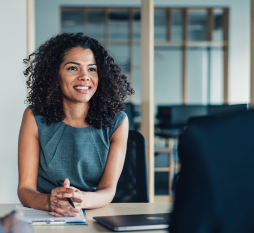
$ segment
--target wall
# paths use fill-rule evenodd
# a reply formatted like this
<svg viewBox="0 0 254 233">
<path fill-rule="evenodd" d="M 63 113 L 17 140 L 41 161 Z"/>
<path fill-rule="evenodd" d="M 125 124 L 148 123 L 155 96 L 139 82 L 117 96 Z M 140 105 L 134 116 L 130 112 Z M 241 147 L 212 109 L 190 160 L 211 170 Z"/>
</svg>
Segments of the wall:
<svg viewBox="0 0 254 233">
<path fill-rule="evenodd" d="M 216 7 L 230 7 L 229 48 L 229 102 L 234 103 L 249 102 L 249 96 L 250 92 L 249 88 L 250 78 L 250 0 L 215 0 L 211 1 L 205 0 L 153 0 L 156 7 Z M 106 1 L 96 0 L 92 1 L 84 0 L 74 0 L 70 1 L 66 0 L 36 0 L 36 44 L 37 46 L 52 36 L 60 32 L 60 6 L 87 6 L 94 7 L 98 6 L 139 7 L 141 2 L 140 0 L 132 0 L 126 1 L 110 0 Z M 219 101 L 215 96 L 217 93 L 211 93 L 212 98 Z M 171 80 L 171 85 L 180 85 L 179 80 L 174 84 Z M 174 94 L 175 102 L 181 101 Z M 160 91 L 155 89 L 155 93 L 160 93 Z M 222 93 L 219 93 L 219 96 L 222 97 Z M 166 80 L 164 81 L 170 83 L 170 81 Z M 174 93 L 176 89 L 172 88 Z M 182 96 L 178 94 L 179 98 Z M 193 98 L 195 101 L 195 94 Z"/>
<path fill-rule="evenodd" d="M 26 0 L 11 0 L 7 1 L 1 2 L 0 13 L 0 29 L 1 33 L 0 42 L 0 58 L 1 78 L 0 104 L 1 108 L 0 121 L 0 187 L 0 203 L 18 203 L 19 201 L 17 196 L 18 174 L 17 158 L 18 146 L 18 135 L 23 112 L 26 107 L 24 103 L 26 96 L 25 79 L 22 74 L 23 66 L 22 61 L 26 56 Z"/>
</svg>

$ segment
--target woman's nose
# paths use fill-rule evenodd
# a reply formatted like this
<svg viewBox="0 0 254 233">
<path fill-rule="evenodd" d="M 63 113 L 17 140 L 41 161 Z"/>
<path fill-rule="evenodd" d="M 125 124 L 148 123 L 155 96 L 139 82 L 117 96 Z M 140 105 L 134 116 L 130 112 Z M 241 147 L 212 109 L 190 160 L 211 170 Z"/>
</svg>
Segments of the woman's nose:
<svg viewBox="0 0 254 233">
<path fill-rule="evenodd" d="M 80 74 L 78 78 L 79 81 L 86 81 L 90 80 L 90 79 L 89 75 L 85 72 L 84 72 Z"/>
</svg>

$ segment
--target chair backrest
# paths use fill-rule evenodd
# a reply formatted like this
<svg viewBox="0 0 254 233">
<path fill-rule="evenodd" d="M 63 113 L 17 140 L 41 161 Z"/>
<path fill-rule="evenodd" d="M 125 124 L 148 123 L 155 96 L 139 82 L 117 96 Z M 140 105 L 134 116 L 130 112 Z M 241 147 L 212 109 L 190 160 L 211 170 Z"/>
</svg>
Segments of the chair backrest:
<svg viewBox="0 0 254 233">
<path fill-rule="evenodd" d="M 211 115 L 222 115 L 220 116 L 228 115 L 240 112 L 247 111 L 248 109 L 248 105 L 246 104 L 227 105 L 226 104 L 224 105 L 208 105 L 208 114 Z"/>
<path fill-rule="evenodd" d="M 145 141 L 143 136 L 138 132 L 130 129 L 128 138 L 127 147 L 126 157 L 122 173 L 119 179 L 117 187 L 115 196 L 112 202 L 115 203 L 126 203 L 149 202 L 148 190 L 147 173 L 146 162 Z"/>
<path fill-rule="evenodd" d="M 128 117 L 129 123 L 129 129 L 131 130 L 135 130 L 134 118 L 135 116 L 134 104 L 129 102 L 127 103 L 125 103 L 125 111 Z"/>
</svg>

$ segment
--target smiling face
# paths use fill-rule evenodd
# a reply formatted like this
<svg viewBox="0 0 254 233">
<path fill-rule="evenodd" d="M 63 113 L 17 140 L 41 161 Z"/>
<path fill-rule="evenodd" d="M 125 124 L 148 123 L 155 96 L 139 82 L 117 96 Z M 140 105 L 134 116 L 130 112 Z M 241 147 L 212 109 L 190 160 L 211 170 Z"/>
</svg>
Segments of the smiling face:
<svg viewBox="0 0 254 233">
<path fill-rule="evenodd" d="M 87 103 L 91 98 L 97 90 L 98 82 L 98 76 L 97 67 L 95 59 L 93 52 L 89 49 L 84 49 L 80 47 L 71 49 L 65 56 L 64 60 L 60 66 L 59 73 L 60 78 L 59 82 L 63 97 L 63 100 L 74 102 Z"/>
</svg>

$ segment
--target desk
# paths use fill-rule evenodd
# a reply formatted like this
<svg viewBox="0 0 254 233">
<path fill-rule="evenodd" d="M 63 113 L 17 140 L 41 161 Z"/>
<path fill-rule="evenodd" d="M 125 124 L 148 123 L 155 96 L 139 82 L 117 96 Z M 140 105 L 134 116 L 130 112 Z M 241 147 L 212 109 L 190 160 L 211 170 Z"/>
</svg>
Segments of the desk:
<svg viewBox="0 0 254 233">
<path fill-rule="evenodd" d="M 112 231 L 100 224 L 93 220 L 93 216 L 104 216 L 119 215 L 138 214 L 161 213 L 168 213 L 172 208 L 172 204 L 168 203 L 112 203 L 105 207 L 97 209 L 91 210 L 87 210 L 86 213 L 88 221 L 88 225 L 63 226 L 34 226 L 34 233 L 68 233 L 78 233 L 87 232 L 91 233 L 100 232 L 112 232 Z M 15 208 L 16 204 L 0 204 L 0 215 L 1 217 L 6 214 L 10 212 Z M 163 233 L 168 232 L 167 230 L 157 230 L 155 231 L 148 231 L 153 232 Z M 142 231 L 135 231 L 139 233 L 142 233 Z"/>
</svg>

